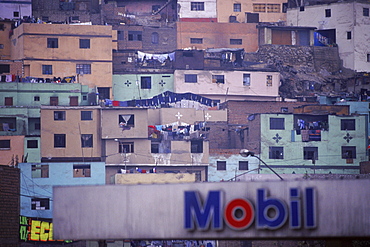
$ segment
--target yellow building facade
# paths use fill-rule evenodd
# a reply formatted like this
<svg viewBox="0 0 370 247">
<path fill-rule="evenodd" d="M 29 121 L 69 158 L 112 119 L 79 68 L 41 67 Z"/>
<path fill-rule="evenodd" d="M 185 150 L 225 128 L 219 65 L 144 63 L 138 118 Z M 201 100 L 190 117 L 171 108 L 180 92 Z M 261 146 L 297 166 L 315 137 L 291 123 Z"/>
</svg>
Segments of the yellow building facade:
<svg viewBox="0 0 370 247">
<path fill-rule="evenodd" d="M 12 44 L 11 48 L 12 60 L 23 60 L 23 77 L 47 78 L 48 79 L 70 77 L 74 76 L 74 82 L 80 83 L 96 89 L 100 94 L 104 94 L 104 98 L 110 98 L 112 94 L 111 90 L 112 80 L 112 49 L 114 48 L 113 41 L 114 35 L 111 26 L 93 25 L 42 24 L 32 23 L 24 23 L 15 29 L 11 39 Z"/>
</svg>

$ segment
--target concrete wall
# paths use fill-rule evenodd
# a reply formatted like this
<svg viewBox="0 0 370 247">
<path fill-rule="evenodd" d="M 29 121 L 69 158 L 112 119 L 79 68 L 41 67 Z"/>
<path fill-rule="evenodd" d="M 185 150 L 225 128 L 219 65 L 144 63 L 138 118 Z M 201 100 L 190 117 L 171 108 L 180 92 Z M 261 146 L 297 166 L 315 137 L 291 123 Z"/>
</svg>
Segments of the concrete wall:
<svg viewBox="0 0 370 247">
<path fill-rule="evenodd" d="M 366 149 L 367 138 L 366 133 L 367 129 L 365 115 L 342 116 L 328 115 L 328 121 L 329 129 L 326 131 L 321 131 L 321 141 L 315 141 L 303 142 L 301 135 L 298 135 L 293 127 L 295 124 L 294 119 L 292 114 L 261 114 L 261 159 L 280 173 L 309 173 L 347 173 L 351 174 L 355 173 L 359 174 L 359 162 L 368 160 Z M 303 160 L 303 147 L 318 147 L 318 159 L 313 165 L 312 160 Z M 348 162 L 348 160 L 342 158 L 341 146 L 356 146 L 356 158 Z M 285 130 L 280 130 L 274 129 L 270 131 L 269 118 L 285 118 Z M 284 147 L 284 159 L 269 159 L 269 147 Z M 356 124 L 355 131 L 347 130 L 349 131 L 341 130 L 341 119 L 355 119 Z M 347 132 L 351 138 L 348 143 L 346 140 Z M 267 168 L 262 171 L 270 173 Z M 282 139 L 276 140 L 277 135 Z"/>
<path fill-rule="evenodd" d="M 251 1 L 243 0 L 236 2 L 232 0 L 226 0 L 221 1 L 217 1 L 217 14 L 218 22 L 229 22 L 229 16 L 236 16 L 237 21 L 242 23 L 246 22 L 246 13 L 259 13 L 259 22 L 269 22 L 286 21 L 286 13 L 283 13 L 283 8 L 282 4 L 287 2 L 284 0 L 273 0 L 263 1 L 264 4 L 276 4 L 280 5 L 280 10 L 275 13 L 264 11 L 266 12 L 253 12 L 253 2 Z M 241 3 L 241 12 L 234 12 L 233 3 Z M 261 2 L 254 2 L 257 3 L 263 3 Z"/>
<path fill-rule="evenodd" d="M 196 49 L 219 48 L 244 48 L 246 52 L 255 52 L 258 48 L 258 33 L 255 23 L 224 23 L 202 22 L 177 22 L 177 48 L 182 49 L 191 47 Z M 194 44 L 190 42 L 190 38 L 203 38 L 203 44 Z M 242 44 L 234 45 L 230 45 L 230 39 L 242 39 Z"/>
<path fill-rule="evenodd" d="M 116 174 L 115 177 L 115 184 L 153 184 L 174 183 L 178 183 L 195 182 L 195 174 L 185 173 L 176 174 L 166 173 L 162 173 L 155 174 L 157 173 L 153 173 L 151 174 Z"/>
<path fill-rule="evenodd" d="M 189 92 L 223 102 L 228 99 L 246 99 L 248 98 L 257 100 L 260 99 L 268 99 L 275 100 L 279 97 L 278 90 L 280 83 L 280 76 L 278 72 L 265 72 L 243 71 L 229 71 L 221 70 L 217 71 L 215 70 L 211 71 L 187 70 L 176 70 L 174 75 L 175 87 L 175 93 L 182 93 Z M 185 74 L 197 74 L 197 83 L 186 83 L 184 77 Z M 224 75 L 225 83 L 214 83 L 212 79 L 212 75 Z M 243 86 L 243 74 L 250 74 L 250 86 Z M 266 81 L 267 75 L 272 75 L 272 86 L 267 86 Z"/>
<path fill-rule="evenodd" d="M 83 159 L 96 158 L 100 160 L 101 156 L 101 143 L 100 145 L 101 136 L 98 131 L 100 126 L 100 113 L 97 107 L 77 107 L 73 108 L 63 107 L 43 107 L 41 110 L 41 156 L 46 159 L 57 159 L 61 160 L 71 158 Z M 54 134 L 66 134 L 66 147 L 54 147 Z M 93 134 L 93 147 L 81 147 L 81 134 Z M 54 120 L 54 111 L 65 111 L 65 120 Z M 81 120 L 81 111 L 92 111 L 92 120 Z"/>
<path fill-rule="evenodd" d="M 70 105 L 70 97 L 78 97 L 78 105 L 89 105 L 87 97 L 85 100 L 83 96 L 87 96 L 89 92 L 88 86 L 77 83 L 2 83 L 0 90 L 0 102 L 4 102 L 5 97 L 13 97 L 13 106 L 20 106 L 39 107 L 42 105 L 50 105 L 50 97 L 58 97 L 58 105 L 66 106 Z M 38 96 L 37 100 L 34 98 Z"/>
<path fill-rule="evenodd" d="M 370 49 L 369 44 L 365 41 L 369 39 L 369 29 L 370 21 L 369 17 L 362 16 L 362 11 L 363 7 L 369 8 L 369 4 L 355 2 L 349 3 L 344 2 L 340 3 L 336 3 L 321 5 L 305 6 L 304 11 L 300 11 L 299 8 L 292 8 L 287 11 L 287 25 L 308 26 L 313 26 L 320 30 L 324 30 L 335 29 L 336 41 L 339 51 L 339 55 L 343 62 L 344 67 L 363 72 L 369 71 L 368 61 L 366 63 L 366 54 L 368 54 Z M 325 9 L 331 9 L 331 17 L 325 17 Z M 352 39 L 347 39 L 347 32 L 351 32 L 352 35 Z"/>
<path fill-rule="evenodd" d="M 3 135 L 5 136 L 0 136 L 0 140 L 9 140 L 10 142 L 10 148 L 1 148 L 0 151 L 0 165 L 16 165 L 17 162 L 22 162 L 22 158 L 24 154 L 24 136 L 13 136 Z"/>
<path fill-rule="evenodd" d="M 185 0 L 178 0 L 177 2 L 179 6 L 178 9 L 178 13 L 180 20 L 183 18 L 217 18 L 217 5 L 216 0 L 208 0 L 202 1 L 204 4 L 204 11 L 192 11 L 191 8 L 191 2 L 193 1 Z"/>
<path fill-rule="evenodd" d="M 42 218 L 53 218 L 53 186 L 88 185 L 101 185 L 105 184 L 105 164 L 101 162 L 82 163 L 85 165 L 90 165 L 91 175 L 90 177 L 74 177 L 73 174 L 74 170 L 72 165 L 83 164 L 78 162 L 76 163 L 20 163 L 19 166 L 22 174 L 21 181 L 21 194 L 26 195 L 26 196 L 21 197 L 20 204 L 20 213 L 22 216 Z M 31 197 L 41 198 L 50 198 L 50 210 L 31 210 Z M 32 178 L 32 165 L 48 165 L 49 172 L 48 173 L 48 177 L 40 178 Z"/>
<path fill-rule="evenodd" d="M 20 210 L 19 206 L 20 198 L 19 194 L 20 192 L 20 170 L 17 168 L 5 166 L 0 166 L 0 188 L 1 186 L 0 195 L 1 201 L 0 205 L 0 209 L 2 213 L 0 215 L 0 245 L 4 246 L 15 247 L 19 246 L 19 220 Z"/>
<path fill-rule="evenodd" d="M 113 96 L 114 100 L 120 101 L 124 101 L 136 99 L 148 99 L 166 91 L 174 92 L 173 79 L 173 74 L 131 74 L 119 75 L 117 74 L 113 75 L 113 90 L 114 94 Z M 141 77 L 151 77 L 151 89 L 141 89 Z"/>
<path fill-rule="evenodd" d="M 12 59 L 19 59 L 24 60 L 24 66 L 29 66 L 29 74 L 25 74 L 24 76 L 47 78 L 72 76 L 76 75 L 76 64 L 91 64 L 91 74 L 78 75 L 77 82 L 90 87 L 106 87 L 111 88 L 112 78 L 111 80 L 112 66 L 112 26 L 86 25 L 74 25 L 52 24 L 46 25 L 31 23 L 24 23 L 14 30 L 14 34 L 12 37 Z M 47 38 L 51 36 L 58 39 L 58 48 L 47 48 Z M 90 49 L 79 49 L 79 39 L 90 39 Z M 52 65 L 53 70 L 52 75 L 42 75 L 42 65 Z"/>
</svg>

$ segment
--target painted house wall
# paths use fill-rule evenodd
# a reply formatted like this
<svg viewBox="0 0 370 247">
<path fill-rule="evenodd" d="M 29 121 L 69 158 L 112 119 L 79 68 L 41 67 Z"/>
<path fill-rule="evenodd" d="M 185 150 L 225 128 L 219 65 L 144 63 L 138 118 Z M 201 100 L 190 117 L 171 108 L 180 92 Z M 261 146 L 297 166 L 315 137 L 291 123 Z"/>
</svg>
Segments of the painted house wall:
<svg viewBox="0 0 370 247">
<path fill-rule="evenodd" d="M 174 74 L 175 92 L 178 93 L 182 93 L 189 92 L 200 95 L 223 102 L 226 100 L 239 100 L 243 99 L 264 100 L 268 99 L 275 100 L 279 97 L 278 91 L 280 84 L 280 76 L 278 72 L 233 71 L 217 70 L 202 70 L 204 71 L 196 70 L 176 70 Z M 189 83 L 185 82 L 185 74 L 197 74 L 197 83 Z M 212 75 L 224 75 L 224 79 L 225 83 L 215 83 L 212 79 Z M 243 74 L 250 74 L 250 86 L 243 86 Z M 266 79 L 268 75 L 272 75 L 272 82 L 271 86 L 267 86 Z"/>
<path fill-rule="evenodd" d="M 3 106 L 6 97 L 13 97 L 13 106 L 22 106 L 39 107 L 42 105 L 50 105 L 50 97 L 58 97 L 58 104 L 61 105 L 68 106 L 70 103 L 70 97 L 78 97 L 78 101 L 79 105 L 89 105 L 88 100 L 83 97 L 87 95 L 89 91 L 88 86 L 77 83 L 2 83 L 0 90 L 0 101 Z"/>
<path fill-rule="evenodd" d="M 177 22 L 177 49 L 183 49 L 191 47 L 196 49 L 219 48 L 244 48 L 246 52 L 255 52 L 258 48 L 258 32 L 256 28 L 256 23 L 226 23 L 204 22 Z M 230 44 L 230 39 L 242 39 L 242 44 Z M 202 43 L 191 43 L 191 38 L 202 38 Z"/>
<path fill-rule="evenodd" d="M 343 62 L 344 67 L 363 72 L 369 71 L 369 64 L 366 57 L 370 50 L 370 44 L 366 41 L 369 40 L 370 22 L 370 17 L 363 16 L 363 7 L 369 8 L 370 4 L 354 2 L 349 3 L 343 2 L 324 5 L 305 6 L 303 11 L 301 11 L 297 8 L 288 9 L 287 14 L 287 25 L 306 26 L 313 26 L 321 30 L 335 29 L 336 40 L 339 50 L 339 55 Z M 331 17 L 325 17 L 325 9 L 331 9 Z M 347 32 L 351 32 L 352 38 L 347 40 Z"/>
<path fill-rule="evenodd" d="M 23 146 L 24 140 L 24 136 L 16 135 L 18 136 L 10 136 L 4 135 L 6 136 L 0 135 L 0 140 L 5 141 L 10 141 L 10 148 L 0 148 L 0 165 L 16 165 L 16 162 L 20 162 L 22 161 L 22 157 L 24 153 L 24 144 Z"/>
<path fill-rule="evenodd" d="M 237 21 L 242 23 L 246 22 L 246 13 L 259 13 L 259 22 L 271 22 L 286 21 L 286 13 L 283 13 L 283 3 L 288 2 L 285 0 L 270 0 L 257 2 L 245 0 L 236 1 L 230 0 L 223 0 L 221 1 L 217 1 L 217 14 L 218 22 L 229 22 L 229 16 L 236 16 Z M 264 12 L 255 12 L 253 9 L 253 4 L 263 4 L 279 4 L 279 12 L 269 12 L 266 8 Z M 241 4 L 241 12 L 234 12 L 234 6 L 235 2 Z"/>
<path fill-rule="evenodd" d="M 258 173 L 258 170 L 257 170 L 259 163 L 258 159 L 253 157 L 242 157 L 239 153 L 240 150 L 227 150 L 232 151 L 237 154 L 230 154 L 227 152 L 212 153 L 209 158 L 208 175 L 208 182 L 232 181 L 239 181 L 241 175 L 245 173 L 252 174 Z M 217 161 L 226 161 L 226 170 L 217 170 Z M 241 170 L 239 166 L 240 161 L 248 161 L 248 170 Z"/>
<path fill-rule="evenodd" d="M 116 74 L 113 77 L 113 96 L 114 100 L 120 101 L 124 101 L 136 99 L 148 99 L 166 91 L 174 92 L 173 79 L 173 74 L 126 74 L 122 75 Z M 141 89 L 141 77 L 151 77 L 151 89 Z"/>
<path fill-rule="evenodd" d="M 78 163 L 20 163 L 19 167 L 21 171 L 21 194 L 27 196 L 21 196 L 20 205 L 20 214 L 29 217 L 52 218 L 53 214 L 52 210 L 53 206 L 53 186 L 84 185 L 105 185 L 105 164 L 101 162 L 83 163 L 86 165 L 90 165 L 91 173 L 91 177 L 74 177 L 73 172 L 73 164 L 82 164 L 77 162 Z M 50 198 L 50 210 L 31 210 L 31 197 L 42 198 Z M 48 177 L 42 178 L 33 178 L 32 173 L 32 165 L 48 165 L 49 169 Z"/>
<path fill-rule="evenodd" d="M 328 115 L 328 121 L 329 131 L 321 131 L 321 141 L 313 141 L 303 142 L 301 135 L 298 135 L 293 127 L 295 124 L 294 119 L 292 114 L 261 114 L 261 159 L 263 160 L 275 170 L 279 173 L 285 173 L 290 174 L 294 171 L 296 173 L 338 173 L 342 174 L 355 173 L 359 173 L 359 162 L 367 160 L 366 147 L 367 147 L 366 126 L 366 117 L 362 115 L 342 116 Z M 352 163 L 347 163 L 347 160 L 342 158 L 341 146 L 356 146 L 356 157 Z M 304 147 L 318 147 L 318 158 L 313 165 L 311 160 L 303 160 L 303 151 Z M 283 151 L 284 155 L 283 159 L 269 159 L 269 147 L 284 147 Z M 285 129 L 269 129 L 270 118 L 284 118 L 285 124 Z M 355 130 L 350 131 L 341 130 L 341 119 L 355 119 Z M 345 139 L 347 132 L 352 138 L 348 143 Z"/>
<path fill-rule="evenodd" d="M 56 159 L 61 160 L 71 158 L 79 159 L 82 160 L 90 158 L 95 158 L 100 160 L 101 156 L 101 143 L 100 145 L 101 137 L 99 132 L 100 120 L 101 122 L 99 107 L 51 107 L 46 106 L 41 108 L 41 156 L 45 159 Z M 81 134 L 93 134 L 93 147 L 81 147 Z M 54 134 L 66 134 L 65 147 L 54 147 Z M 81 111 L 92 111 L 92 120 L 81 120 Z M 54 115 L 56 111 L 65 111 L 65 120 L 54 120 Z"/>
<path fill-rule="evenodd" d="M 13 23 L 12 21 L 6 21 L 2 20 L 1 22 L 0 20 L 0 25 L 4 25 L 3 30 L 0 30 L 0 37 L 1 43 L 3 46 L 2 50 L 1 48 L 0 51 L 0 59 L 1 63 L 4 63 L 1 60 L 7 60 L 11 58 L 11 52 L 10 54 L 11 48 L 10 50 L 11 44 L 11 40 L 9 37 L 9 33 L 11 32 L 11 28 Z M 0 11 L 0 12 L 3 11 L 3 7 Z M 1 17 L 1 13 L 0 15 Z"/>
<path fill-rule="evenodd" d="M 181 19 L 192 19 L 201 18 L 199 19 L 205 18 L 214 19 L 214 21 L 217 21 L 217 1 L 215 0 L 208 0 L 200 1 L 204 3 L 204 10 L 199 11 L 191 10 L 191 3 L 194 1 L 186 0 L 178 0 L 177 2 L 179 7 L 178 8 L 178 13 L 180 20 L 181 21 L 185 21 Z"/>
<path fill-rule="evenodd" d="M 32 2 L 29 0 L 30 1 L 18 0 L 13 0 L 15 1 L 10 1 L 2 2 L 0 10 L 0 17 L 4 19 L 22 19 L 24 15 L 25 16 L 32 16 Z M 15 15 L 14 12 L 18 12 L 18 16 Z"/>
<path fill-rule="evenodd" d="M 14 30 L 12 38 L 12 59 L 19 59 L 24 61 L 24 66 L 26 67 L 24 76 L 28 76 L 40 78 L 47 78 L 73 76 L 76 75 L 76 64 L 91 64 L 91 74 L 79 75 L 77 81 L 83 85 L 87 85 L 91 88 L 96 87 L 106 87 L 111 88 L 112 78 L 111 80 L 112 68 L 112 26 L 86 25 L 78 25 L 50 24 L 46 25 L 31 23 L 24 23 Z M 58 48 L 47 48 L 47 38 L 58 38 Z M 90 39 L 90 49 L 79 49 L 79 39 Z M 52 75 L 48 75 L 42 74 L 42 65 L 52 65 Z"/>
</svg>

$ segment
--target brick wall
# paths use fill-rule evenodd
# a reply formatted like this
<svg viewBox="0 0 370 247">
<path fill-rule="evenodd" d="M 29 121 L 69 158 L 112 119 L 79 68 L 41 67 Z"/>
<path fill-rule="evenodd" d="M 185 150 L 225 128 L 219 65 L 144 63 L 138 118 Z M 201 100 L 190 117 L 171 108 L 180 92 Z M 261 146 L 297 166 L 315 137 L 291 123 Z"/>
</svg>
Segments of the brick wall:
<svg viewBox="0 0 370 247">
<path fill-rule="evenodd" d="M 0 246 L 5 246 L 9 247 L 18 246 L 19 234 L 19 230 L 20 200 L 19 196 L 20 192 L 20 173 L 18 168 L 11 167 L 5 166 L 0 166 L 0 231 Z"/>
</svg>

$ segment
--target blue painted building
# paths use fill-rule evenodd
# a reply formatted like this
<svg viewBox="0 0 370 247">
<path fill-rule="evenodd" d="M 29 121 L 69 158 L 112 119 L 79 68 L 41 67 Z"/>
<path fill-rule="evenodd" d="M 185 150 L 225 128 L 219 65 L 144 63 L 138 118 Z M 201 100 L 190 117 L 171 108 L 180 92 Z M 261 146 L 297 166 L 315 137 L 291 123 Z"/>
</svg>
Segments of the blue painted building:
<svg viewBox="0 0 370 247">
<path fill-rule="evenodd" d="M 105 184 L 105 162 L 96 162 L 86 163 L 79 162 L 81 163 L 19 163 L 19 167 L 21 172 L 20 193 L 22 195 L 20 199 L 20 215 L 29 217 L 44 218 L 52 218 L 53 216 L 52 208 L 53 194 L 53 186 L 86 185 L 101 185 Z"/>
</svg>

